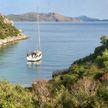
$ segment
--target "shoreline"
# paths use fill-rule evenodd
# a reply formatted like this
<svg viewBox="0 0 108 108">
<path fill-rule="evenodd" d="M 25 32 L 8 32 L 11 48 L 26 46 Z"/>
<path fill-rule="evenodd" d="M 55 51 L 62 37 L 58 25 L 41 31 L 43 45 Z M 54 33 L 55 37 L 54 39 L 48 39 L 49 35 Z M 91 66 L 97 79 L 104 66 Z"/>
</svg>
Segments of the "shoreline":
<svg viewBox="0 0 108 108">
<path fill-rule="evenodd" d="M 103 22 L 108 23 L 108 21 L 81 21 L 77 22 L 69 21 L 71 22 L 67 21 L 68 22 L 64 21 L 57 21 L 59 22 L 55 21 L 41 21 L 38 23 L 105 23 Z M 37 23 L 37 21 L 13 21 L 16 23 Z"/>
<path fill-rule="evenodd" d="M 25 34 L 21 33 L 20 33 L 16 36 L 8 37 L 4 39 L 0 39 L 0 47 L 3 47 L 1 46 L 6 45 L 12 42 L 17 42 L 15 41 L 23 40 L 28 38 Z"/>
</svg>

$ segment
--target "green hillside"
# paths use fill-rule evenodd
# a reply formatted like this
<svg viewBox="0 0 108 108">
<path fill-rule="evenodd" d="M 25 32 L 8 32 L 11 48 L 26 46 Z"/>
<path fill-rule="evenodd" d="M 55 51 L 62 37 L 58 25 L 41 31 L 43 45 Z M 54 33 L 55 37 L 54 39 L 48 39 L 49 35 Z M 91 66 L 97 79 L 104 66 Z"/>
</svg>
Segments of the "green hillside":
<svg viewBox="0 0 108 108">
<path fill-rule="evenodd" d="M 92 55 L 91 53 L 90 55 L 76 61 L 67 69 L 59 71 L 53 73 L 53 77 L 50 81 L 45 83 L 45 81 L 41 82 L 41 81 L 34 84 L 33 88 L 34 92 L 33 93 L 39 97 L 35 100 L 40 102 L 40 105 L 43 105 L 43 108 L 108 108 L 108 40 L 106 36 L 102 36 L 101 39 L 101 41 L 102 45 L 97 47 Z M 40 86 L 44 86 L 41 84 L 47 85 L 43 88 Z M 45 94 L 43 93 L 44 91 L 45 93 Z"/>
<path fill-rule="evenodd" d="M 16 26 L 13 26 L 10 20 L 9 20 L 5 17 L 1 15 L 0 16 L 0 39 L 5 39 L 3 38 L 17 36 L 19 34 L 19 30 L 16 28 L 14 27 Z"/>
<path fill-rule="evenodd" d="M 56 106 L 58 106 L 53 108 L 108 108 L 108 40 L 106 36 L 102 36 L 104 37 L 101 37 L 101 41 L 102 45 L 96 48 L 93 54 L 83 58 L 76 61 L 66 70 L 54 73 L 53 75 L 53 79 L 50 82 L 50 89 L 53 94 L 53 99 L 54 97 L 56 101 L 57 102 L 53 105 L 50 103 L 52 106 Z M 58 97 L 59 95 L 59 99 Z"/>
</svg>

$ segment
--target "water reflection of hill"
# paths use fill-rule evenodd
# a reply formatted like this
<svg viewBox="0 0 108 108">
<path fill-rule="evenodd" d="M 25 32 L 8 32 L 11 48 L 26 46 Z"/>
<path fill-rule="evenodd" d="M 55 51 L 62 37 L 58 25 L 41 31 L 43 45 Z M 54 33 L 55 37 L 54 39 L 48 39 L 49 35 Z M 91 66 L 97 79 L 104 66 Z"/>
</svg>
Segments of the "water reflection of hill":
<svg viewBox="0 0 108 108">
<path fill-rule="evenodd" d="M 0 48 L 0 59 L 4 56 L 5 56 L 10 52 L 17 47 L 18 42 L 12 42 L 14 43 L 5 44 L 7 45 L 2 45 Z"/>
</svg>

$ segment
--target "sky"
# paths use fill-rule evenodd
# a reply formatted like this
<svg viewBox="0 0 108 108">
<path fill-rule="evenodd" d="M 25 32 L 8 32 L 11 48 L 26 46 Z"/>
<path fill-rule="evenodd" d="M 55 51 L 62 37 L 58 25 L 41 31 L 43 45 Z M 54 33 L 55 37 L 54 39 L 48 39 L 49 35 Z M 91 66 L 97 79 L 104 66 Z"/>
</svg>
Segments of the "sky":
<svg viewBox="0 0 108 108">
<path fill-rule="evenodd" d="M 42 12 L 46 13 L 51 12 L 55 12 L 63 14 L 63 15 L 72 17 L 85 16 L 96 18 L 103 19 L 108 19 L 108 0 L 0 0 L 0 13 L 2 13 L 6 15 L 9 14 L 19 14 L 28 12 L 32 12 L 37 11 L 37 6 L 39 11 L 37 12 Z"/>
</svg>

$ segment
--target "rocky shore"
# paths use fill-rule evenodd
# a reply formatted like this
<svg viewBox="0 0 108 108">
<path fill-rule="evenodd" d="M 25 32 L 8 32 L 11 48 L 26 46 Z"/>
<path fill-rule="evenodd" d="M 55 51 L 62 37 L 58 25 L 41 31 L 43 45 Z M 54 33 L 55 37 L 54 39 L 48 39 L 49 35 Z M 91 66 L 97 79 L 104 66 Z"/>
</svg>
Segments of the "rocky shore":
<svg viewBox="0 0 108 108">
<path fill-rule="evenodd" d="M 16 36 L 8 37 L 4 39 L 0 39 L 0 46 L 5 45 L 9 43 L 21 40 L 29 38 L 25 35 L 26 34 L 20 33 Z"/>
<path fill-rule="evenodd" d="M 27 35 L 26 37 L 24 33 L 23 35 L 23 32 L 15 27 L 14 22 L 13 21 L 9 19 L 5 16 L 0 13 L 0 47 L 3 45 L 8 45 L 6 44 L 10 43 L 20 40 L 27 39 Z"/>
</svg>

